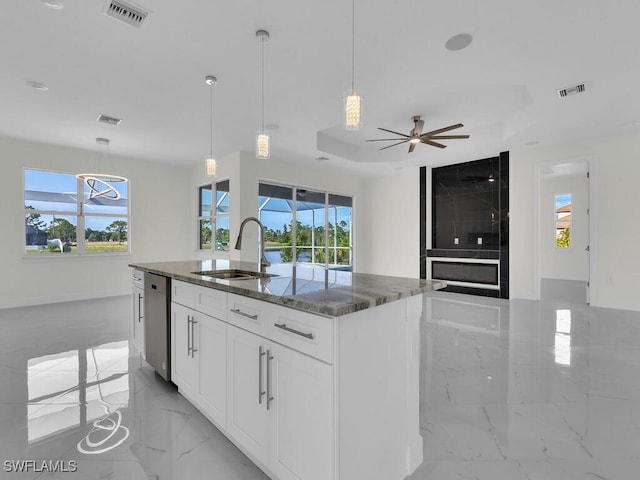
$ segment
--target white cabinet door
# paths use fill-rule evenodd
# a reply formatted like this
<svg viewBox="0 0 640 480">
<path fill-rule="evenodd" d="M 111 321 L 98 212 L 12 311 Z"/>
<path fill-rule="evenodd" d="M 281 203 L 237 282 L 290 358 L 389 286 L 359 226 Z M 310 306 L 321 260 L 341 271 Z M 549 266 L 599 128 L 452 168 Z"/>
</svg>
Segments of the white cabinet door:
<svg viewBox="0 0 640 480">
<path fill-rule="evenodd" d="M 268 347 L 272 357 L 270 368 L 270 388 L 273 399 L 271 406 L 274 422 L 272 435 L 273 447 L 272 469 L 280 480 L 325 480 L 334 478 L 334 450 L 333 366 L 299 353 L 286 347 L 271 343 Z"/>
<path fill-rule="evenodd" d="M 172 352 L 172 380 L 186 396 L 193 398 L 195 393 L 195 382 L 197 374 L 196 370 L 197 366 L 193 351 L 195 340 L 195 328 L 193 321 L 195 315 L 194 311 L 181 305 L 172 302 L 171 306 Z"/>
<path fill-rule="evenodd" d="M 266 408 L 266 380 L 266 340 L 258 336 L 228 324 L 227 329 L 227 364 L 228 368 L 227 399 L 227 431 L 232 438 L 258 461 L 266 465 L 270 455 L 270 434 L 269 417 Z"/>
<path fill-rule="evenodd" d="M 137 286 L 132 286 L 133 312 L 133 321 L 132 336 L 134 345 L 143 356 L 145 355 L 144 318 L 144 290 Z"/>
<path fill-rule="evenodd" d="M 196 328 L 196 339 L 197 350 L 195 357 L 198 364 L 197 397 L 199 405 L 205 414 L 210 417 L 224 428 L 226 424 L 226 411 L 227 373 L 226 369 L 227 361 L 227 328 L 226 323 L 206 315 L 195 312 Z"/>
</svg>

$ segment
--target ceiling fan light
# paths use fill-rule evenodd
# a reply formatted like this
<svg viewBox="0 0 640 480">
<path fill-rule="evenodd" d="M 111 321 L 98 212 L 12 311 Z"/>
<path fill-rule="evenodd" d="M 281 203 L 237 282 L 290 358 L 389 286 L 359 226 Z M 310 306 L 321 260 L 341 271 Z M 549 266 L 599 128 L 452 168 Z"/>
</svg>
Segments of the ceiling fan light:
<svg viewBox="0 0 640 480">
<path fill-rule="evenodd" d="M 421 140 L 420 137 L 412 137 L 409 141 L 410 143 L 415 145 L 416 144 L 420 143 Z"/>
<path fill-rule="evenodd" d="M 206 159 L 206 171 L 208 176 L 213 178 L 216 174 L 216 172 L 217 164 L 215 159 L 211 157 Z"/>
<path fill-rule="evenodd" d="M 349 130 L 356 130 L 360 129 L 362 109 L 362 97 L 355 92 L 353 92 L 344 98 L 344 108 L 345 118 L 344 127 Z"/>
<path fill-rule="evenodd" d="M 263 133 L 259 133 L 256 137 L 256 157 L 259 159 L 270 159 L 270 151 L 269 136 Z"/>
</svg>

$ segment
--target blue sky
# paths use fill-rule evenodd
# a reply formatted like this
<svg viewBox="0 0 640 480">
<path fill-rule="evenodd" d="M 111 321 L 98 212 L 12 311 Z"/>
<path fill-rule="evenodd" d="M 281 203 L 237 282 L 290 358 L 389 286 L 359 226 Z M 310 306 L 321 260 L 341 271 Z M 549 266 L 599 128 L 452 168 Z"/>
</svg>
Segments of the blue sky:
<svg viewBox="0 0 640 480">
<path fill-rule="evenodd" d="M 563 206 L 571 203 L 571 194 L 563 194 L 561 195 L 556 195 L 556 209 L 557 209 Z"/>
</svg>

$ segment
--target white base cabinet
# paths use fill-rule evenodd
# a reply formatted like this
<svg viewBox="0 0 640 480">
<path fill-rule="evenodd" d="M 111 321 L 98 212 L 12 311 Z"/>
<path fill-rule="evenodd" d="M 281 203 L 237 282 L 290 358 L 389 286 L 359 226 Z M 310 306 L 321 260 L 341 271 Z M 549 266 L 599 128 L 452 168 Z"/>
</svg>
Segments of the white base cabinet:
<svg viewBox="0 0 640 480">
<path fill-rule="evenodd" d="M 312 358 L 234 326 L 228 326 L 228 416 L 227 431 L 237 444 L 279 479 L 294 479 L 323 480 L 334 478 L 333 403 L 333 366 Z"/>
<path fill-rule="evenodd" d="M 422 438 L 419 431 L 419 323 L 422 307 L 421 295 L 335 318 L 313 315 L 249 298 L 186 283 L 174 281 L 174 291 L 179 292 L 172 301 L 172 373 L 179 390 L 268 475 L 275 480 L 400 480 L 411 474 L 422 462 Z M 214 312 L 217 318 L 204 314 L 202 310 Z"/>
<path fill-rule="evenodd" d="M 180 392 L 199 408 L 211 421 L 222 427 L 226 426 L 226 398 L 227 368 L 226 364 L 227 326 L 225 322 L 183 305 L 172 301 L 171 308 L 172 351 L 171 356 L 172 380 L 179 388 Z M 204 294 L 213 291 L 207 288 Z M 197 290 L 193 288 L 194 296 Z M 179 299 L 185 303 L 184 299 Z"/>
<path fill-rule="evenodd" d="M 132 331 L 132 340 L 134 345 L 143 356 L 145 355 L 145 330 L 144 307 L 144 275 L 142 271 L 137 270 L 133 270 L 132 275 L 132 294 L 133 308 Z"/>
</svg>

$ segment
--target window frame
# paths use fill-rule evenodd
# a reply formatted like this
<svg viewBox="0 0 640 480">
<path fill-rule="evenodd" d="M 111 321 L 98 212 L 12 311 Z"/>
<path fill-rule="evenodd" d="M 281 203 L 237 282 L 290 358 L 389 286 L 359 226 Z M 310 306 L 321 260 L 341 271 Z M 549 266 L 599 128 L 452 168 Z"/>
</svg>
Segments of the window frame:
<svg viewBox="0 0 640 480">
<path fill-rule="evenodd" d="M 323 266 L 328 269 L 330 264 L 336 268 L 343 267 L 350 267 L 352 271 L 354 267 L 354 221 L 355 203 L 353 195 L 333 192 L 322 188 L 297 186 L 261 179 L 258 183 L 258 217 L 262 222 L 262 215 L 265 205 L 261 200 L 260 185 L 266 185 L 281 188 L 290 189 L 292 193 L 291 202 L 291 212 L 292 262 L 282 262 L 295 264 L 306 263 L 315 266 Z M 324 230 L 324 245 L 297 245 L 297 222 L 299 221 L 297 205 L 299 201 L 297 192 L 309 192 L 323 195 L 324 212 L 321 214 L 324 220 L 323 226 Z M 334 225 L 334 237 L 330 238 L 329 224 L 332 216 L 331 209 L 341 205 L 330 203 L 331 197 L 340 197 L 349 198 L 351 205 L 344 208 L 350 208 L 350 221 L 348 226 L 349 242 L 349 247 L 340 247 L 331 243 L 337 240 L 337 225 Z M 348 249 L 348 264 L 332 263 L 328 260 L 338 258 L 338 251 Z M 299 249 L 311 249 L 312 262 L 304 262 L 297 259 Z M 320 248 L 324 251 L 325 263 L 315 262 L 314 251 Z"/>
<path fill-rule="evenodd" d="M 569 192 L 567 193 L 554 193 L 554 235 L 555 233 L 554 242 L 554 248 L 558 251 L 568 251 L 573 247 L 571 238 L 573 227 L 573 220 L 572 216 L 573 210 L 573 194 Z M 558 231 L 558 223 L 563 217 L 559 217 L 558 209 L 570 204 L 571 208 L 568 214 L 570 218 L 564 221 L 569 223 L 569 226 L 565 228 L 568 230 L 568 245 L 564 246 L 558 244 L 559 237 L 562 233 Z M 557 207 L 558 201 L 560 197 L 568 197 L 568 203 L 560 207 Z"/>
<path fill-rule="evenodd" d="M 126 205 L 126 214 L 116 213 L 86 213 L 84 206 L 85 182 L 74 173 L 56 170 L 28 167 L 22 167 L 22 191 L 23 225 L 26 236 L 26 219 L 28 214 L 33 213 L 40 215 L 48 215 L 62 217 L 75 217 L 76 252 L 66 252 L 62 249 L 59 253 L 64 255 L 55 255 L 55 251 L 44 255 L 34 255 L 27 252 L 26 238 L 23 236 L 23 258 L 33 259 L 65 258 L 84 258 L 120 256 L 127 256 L 131 254 L 131 207 L 130 203 L 131 183 L 129 179 L 125 179 L 127 184 Z M 76 186 L 76 193 L 75 210 L 69 211 L 50 209 L 27 208 L 27 193 L 26 183 L 27 171 L 39 172 L 57 175 L 63 175 L 75 178 Z M 127 225 L 126 238 L 124 242 L 127 250 L 117 251 L 88 252 L 86 248 L 86 218 L 100 218 L 98 217 L 124 219 Z"/>
<path fill-rule="evenodd" d="M 220 204 L 225 197 L 230 197 L 230 180 L 227 178 L 218 180 L 214 179 L 211 183 L 203 184 L 198 187 L 198 213 L 196 221 L 197 229 L 197 251 L 202 252 L 210 251 L 213 257 L 229 257 L 229 249 L 225 250 L 217 250 L 218 236 L 217 229 L 218 220 L 227 219 L 228 224 L 230 221 L 230 210 L 225 213 L 218 213 L 218 208 Z M 211 231 L 210 236 L 210 248 L 203 248 L 202 237 L 202 221 L 209 221 Z M 202 200 L 203 192 L 209 190 L 211 193 L 211 202 L 209 215 L 202 215 L 202 209 L 203 202 Z M 217 200 L 218 186 L 226 183 L 227 190 L 223 190 L 226 194 L 219 201 Z"/>
</svg>

